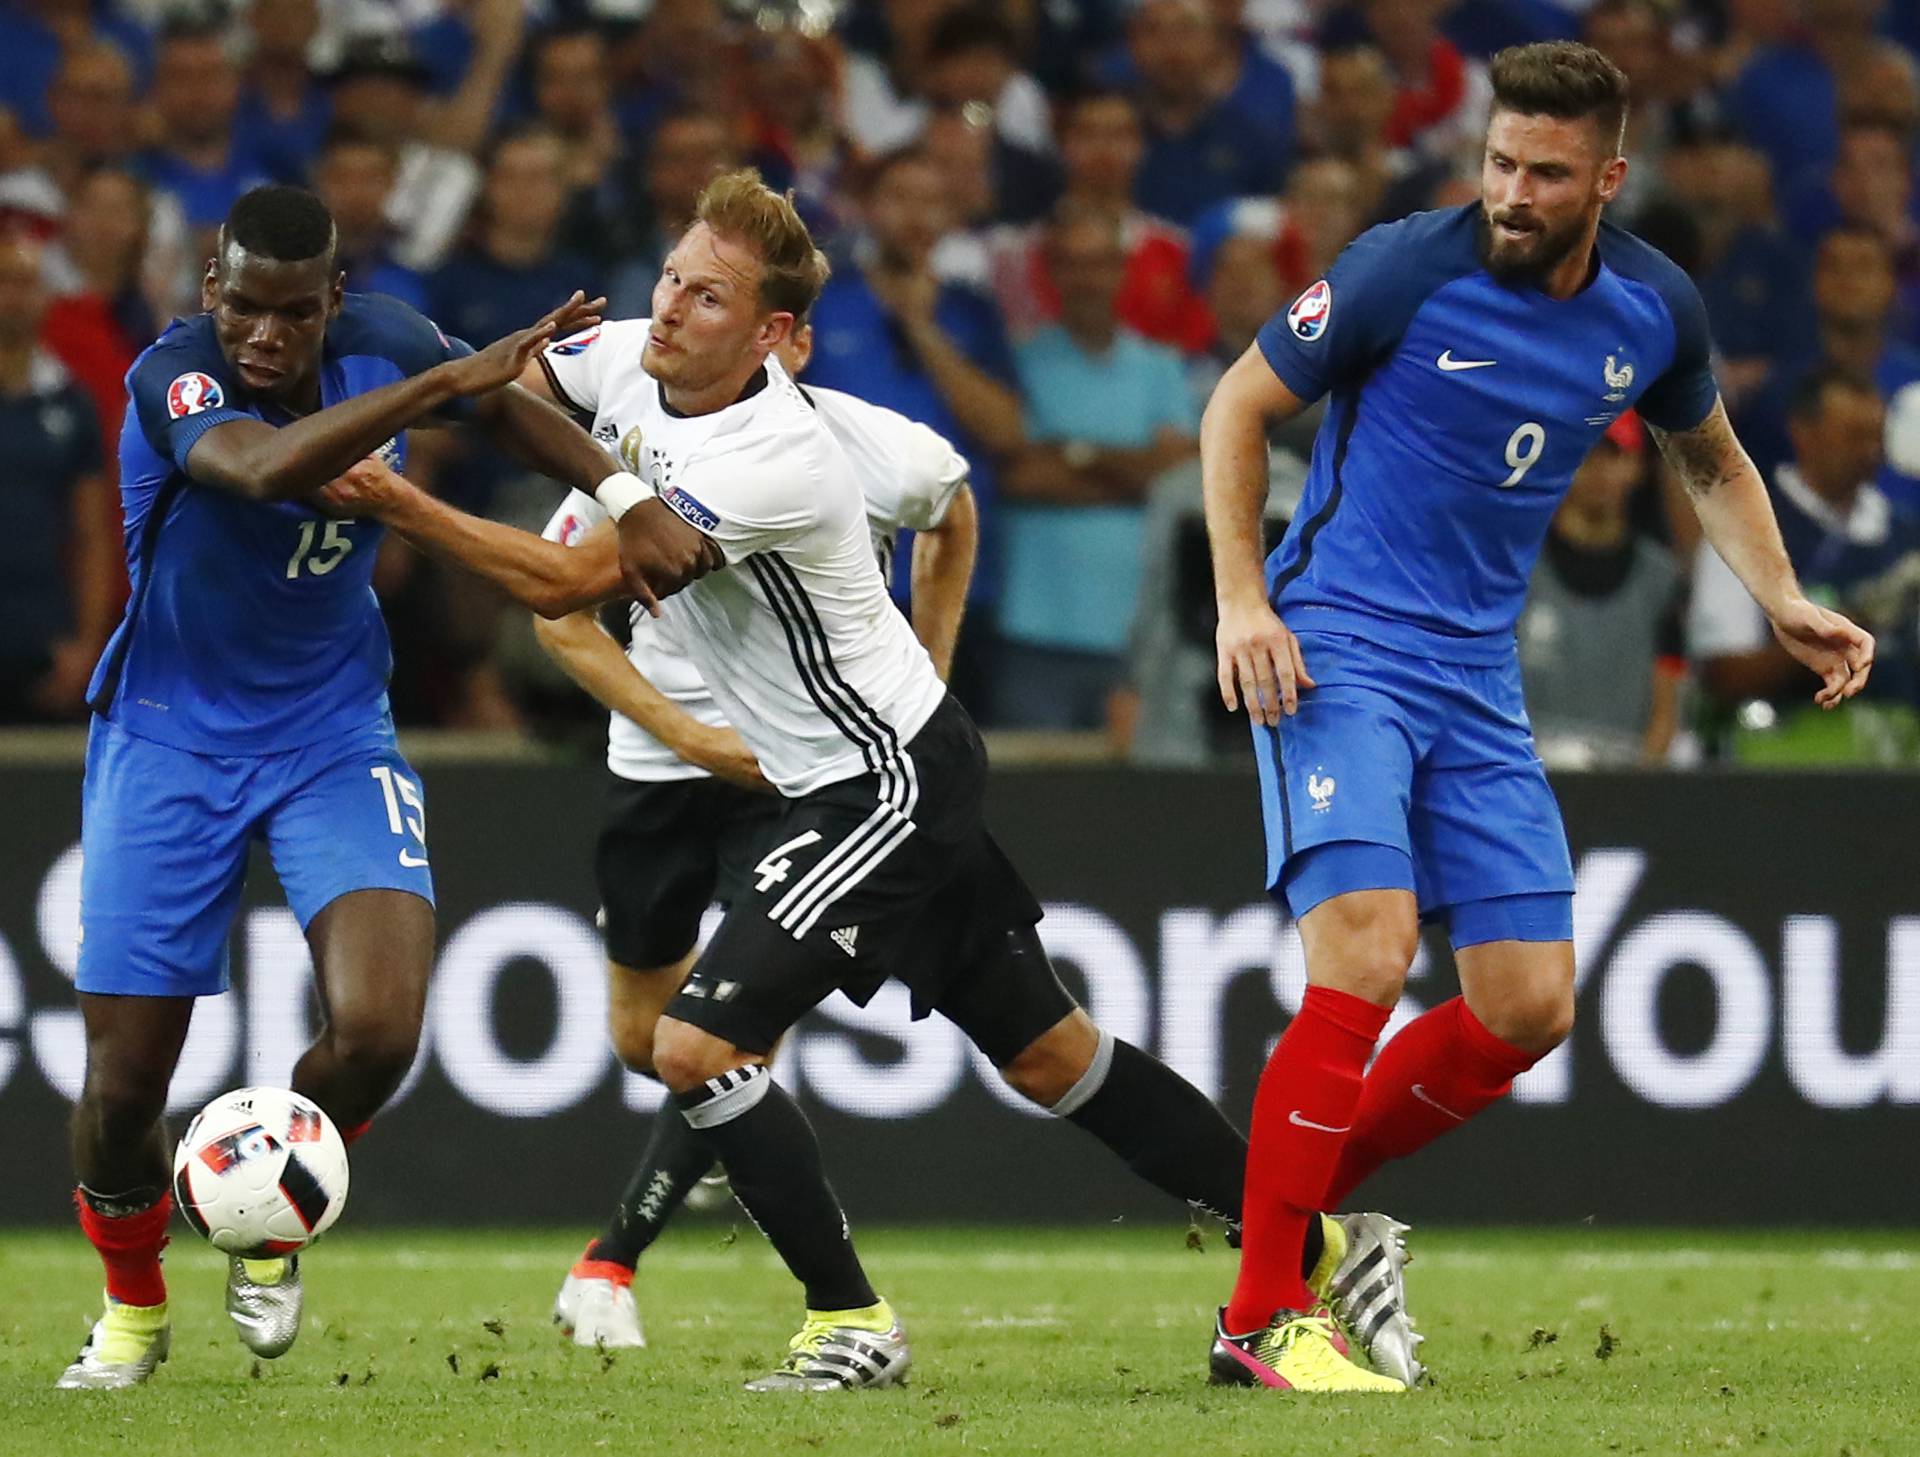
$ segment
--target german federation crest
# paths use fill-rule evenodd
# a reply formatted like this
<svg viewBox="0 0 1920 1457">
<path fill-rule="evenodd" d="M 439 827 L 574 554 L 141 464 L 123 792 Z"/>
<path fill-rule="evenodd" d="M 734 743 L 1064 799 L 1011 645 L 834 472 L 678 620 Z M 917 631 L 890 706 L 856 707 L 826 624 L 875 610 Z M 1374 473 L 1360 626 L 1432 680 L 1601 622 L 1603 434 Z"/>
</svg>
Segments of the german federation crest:
<svg viewBox="0 0 1920 1457">
<path fill-rule="evenodd" d="M 1311 342 L 1317 339 L 1324 333 L 1330 316 L 1331 304 L 1331 287 L 1324 278 L 1313 284 L 1297 298 L 1287 312 L 1287 325 L 1291 332 L 1302 341 Z"/>
<path fill-rule="evenodd" d="M 224 395 L 219 383 L 204 372 L 191 371 L 174 378 L 166 394 L 169 419 L 181 419 L 224 405 Z"/>
</svg>

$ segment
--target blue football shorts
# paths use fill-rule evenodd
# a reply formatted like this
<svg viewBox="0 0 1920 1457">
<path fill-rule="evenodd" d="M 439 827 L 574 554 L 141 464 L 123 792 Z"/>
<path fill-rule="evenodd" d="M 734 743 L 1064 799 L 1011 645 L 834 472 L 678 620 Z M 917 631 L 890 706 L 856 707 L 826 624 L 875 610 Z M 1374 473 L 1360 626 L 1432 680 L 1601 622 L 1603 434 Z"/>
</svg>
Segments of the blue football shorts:
<svg viewBox="0 0 1920 1457">
<path fill-rule="evenodd" d="M 97 716 L 91 725 L 83 790 L 81 944 L 75 985 L 82 992 L 158 996 L 213 996 L 228 987 L 228 942 L 253 841 L 265 842 L 287 899 L 303 929 L 332 901 L 351 891 L 381 888 L 411 892 L 432 903 L 433 888 L 425 841 L 425 809 L 418 779 L 398 750 L 390 718 L 350 735 L 274 755 L 222 757 L 191 752 L 149 741 Z"/>
<path fill-rule="evenodd" d="M 1297 919 L 1331 896 L 1362 889 L 1399 888 L 1414 892 L 1422 919 L 1445 921 L 1455 947 L 1503 939 L 1571 940 L 1572 868 L 1561 814 L 1535 749 L 1524 706 L 1517 655 L 1490 667 L 1416 658 L 1342 633 L 1297 632 L 1306 669 L 1318 686 L 1300 694 L 1299 710 L 1276 728 L 1253 727 L 1267 849 L 1266 885 Z"/>
</svg>

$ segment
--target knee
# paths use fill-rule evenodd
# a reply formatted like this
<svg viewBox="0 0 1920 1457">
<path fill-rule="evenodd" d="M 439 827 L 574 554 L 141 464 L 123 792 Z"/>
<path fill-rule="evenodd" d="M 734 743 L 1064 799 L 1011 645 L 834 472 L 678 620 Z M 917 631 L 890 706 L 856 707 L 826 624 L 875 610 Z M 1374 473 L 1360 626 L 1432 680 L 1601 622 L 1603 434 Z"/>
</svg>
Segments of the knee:
<svg viewBox="0 0 1920 1457">
<path fill-rule="evenodd" d="M 1077 1009 L 1035 1040 L 1000 1069 L 1004 1080 L 1016 1091 L 1042 1107 L 1053 1108 L 1088 1072 L 1099 1049 L 1100 1031 L 1083 1009 Z"/>
<path fill-rule="evenodd" d="M 1491 1034 L 1510 1045 L 1542 1057 L 1564 1042 L 1571 1032 L 1575 1015 L 1574 999 L 1571 987 L 1555 986 L 1505 998 L 1499 1005 L 1474 1013 Z"/>
<path fill-rule="evenodd" d="M 1345 917 L 1332 926 L 1320 926 L 1308 946 L 1308 967 L 1312 984 L 1329 986 L 1379 1006 L 1390 1007 L 1398 1000 L 1418 945 L 1417 923 L 1410 919 Z"/>
<path fill-rule="evenodd" d="M 327 1035 L 339 1064 L 352 1075 L 369 1084 L 378 1084 L 388 1090 L 397 1086 L 407 1073 L 417 1051 L 420 1028 L 418 1021 L 381 1019 L 351 1018 L 330 1023 Z"/>
<path fill-rule="evenodd" d="M 89 1066 L 80 1102 L 82 1112 L 109 1144 L 132 1144 L 145 1137 L 164 1114 L 171 1071 L 150 1070 L 136 1065 L 102 1066 Z"/>
<path fill-rule="evenodd" d="M 645 1075 L 656 1075 L 654 1043 L 659 1018 L 657 1012 L 616 1006 L 610 1012 L 609 1026 L 613 1048 L 623 1065 L 634 1072 Z"/>
<path fill-rule="evenodd" d="M 662 1016 L 652 1034 L 652 1059 L 654 1074 L 674 1093 L 686 1092 L 751 1060 L 743 1058 L 730 1043 L 693 1025 Z"/>
</svg>

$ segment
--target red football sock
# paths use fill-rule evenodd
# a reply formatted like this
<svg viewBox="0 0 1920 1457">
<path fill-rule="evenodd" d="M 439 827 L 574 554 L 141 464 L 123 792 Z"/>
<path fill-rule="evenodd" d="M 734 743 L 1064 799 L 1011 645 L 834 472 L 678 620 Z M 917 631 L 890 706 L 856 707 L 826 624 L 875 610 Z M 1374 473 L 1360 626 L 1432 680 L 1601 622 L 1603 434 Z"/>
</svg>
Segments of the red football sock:
<svg viewBox="0 0 1920 1457">
<path fill-rule="evenodd" d="M 1530 1053 L 1493 1036 L 1467 1007 L 1463 998 L 1455 997 L 1411 1022 L 1386 1044 L 1366 1077 L 1352 1126 L 1327 1193 L 1327 1208 L 1340 1208 L 1354 1189 L 1386 1161 L 1411 1154 L 1464 1123 L 1509 1092 L 1514 1077 L 1534 1065 L 1543 1054 Z"/>
<path fill-rule="evenodd" d="M 173 1206 L 171 1194 L 166 1192 L 153 1206 L 130 1215 L 111 1217 L 100 1213 L 91 1206 L 82 1191 L 76 1189 L 75 1200 L 81 1228 L 100 1255 L 106 1270 L 106 1290 L 111 1299 L 130 1306 L 156 1306 L 168 1299 L 159 1256 L 169 1240 L 167 1229 Z"/>
<path fill-rule="evenodd" d="M 340 1130 L 344 1146 L 351 1147 L 370 1130 L 372 1120 L 368 1119 L 354 1126 Z"/>
<path fill-rule="evenodd" d="M 1245 1192 L 1243 1242 L 1238 1279 L 1224 1319 L 1230 1332 L 1246 1332 L 1264 1327 L 1279 1309 L 1305 1309 L 1315 1303 L 1302 1274 L 1304 1244 L 1309 1223 L 1324 1205 L 1325 1192 L 1360 1097 L 1364 1068 L 1389 1012 L 1347 992 L 1310 986 L 1260 1079 L 1254 1105 Z"/>
</svg>

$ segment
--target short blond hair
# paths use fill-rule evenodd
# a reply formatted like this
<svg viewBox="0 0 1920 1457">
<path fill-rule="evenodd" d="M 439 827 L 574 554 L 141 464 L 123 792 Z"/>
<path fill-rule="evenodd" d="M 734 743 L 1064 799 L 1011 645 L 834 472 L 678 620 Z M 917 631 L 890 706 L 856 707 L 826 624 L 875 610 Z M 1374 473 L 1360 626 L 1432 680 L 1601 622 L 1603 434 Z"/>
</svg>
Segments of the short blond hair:
<svg viewBox="0 0 1920 1457">
<path fill-rule="evenodd" d="M 789 312 L 797 319 L 805 319 L 829 277 L 831 265 L 815 244 L 806 225 L 797 212 L 792 191 L 780 195 L 766 185 L 757 169 L 746 168 L 721 173 L 701 192 L 694 215 L 716 235 L 749 247 L 758 255 L 763 269 L 759 285 L 761 300 L 769 310 Z"/>
</svg>

